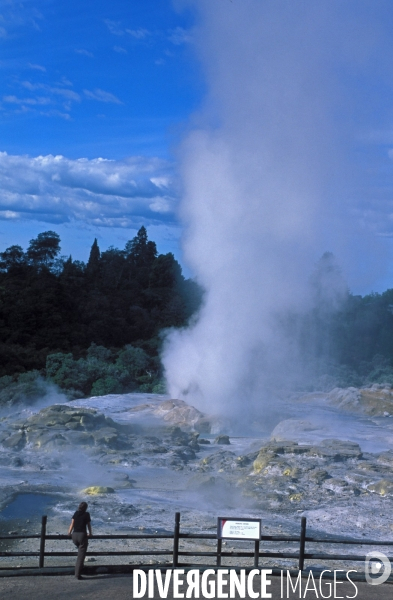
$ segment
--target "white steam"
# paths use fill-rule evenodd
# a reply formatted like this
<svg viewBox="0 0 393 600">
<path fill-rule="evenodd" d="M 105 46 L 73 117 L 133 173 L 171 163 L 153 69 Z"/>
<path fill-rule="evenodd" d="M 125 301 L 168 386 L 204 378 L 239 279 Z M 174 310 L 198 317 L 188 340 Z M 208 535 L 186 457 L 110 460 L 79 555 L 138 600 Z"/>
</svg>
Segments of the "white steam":
<svg viewBox="0 0 393 600">
<path fill-rule="evenodd" d="M 355 244 L 371 245 L 366 231 L 359 233 L 352 217 L 354 197 L 364 182 L 356 169 L 352 153 L 358 119 L 364 118 L 371 127 L 374 105 L 367 86 L 378 73 L 373 61 L 375 43 L 385 44 L 381 23 L 386 4 L 361 1 L 267 0 L 195 0 L 199 21 L 194 40 L 206 74 L 209 91 L 202 111 L 195 116 L 192 128 L 181 147 L 181 171 L 183 187 L 181 214 L 185 228 L 184 258 L 206 291 L 205 302 L 196 322 L 189 328 L 169 334 L 163 357 L 170 395 L 183 398 L 199 407 L 232 415 L 239 415 L 266 398 L 266 390 L 285 381 L 291 384 L 299 373 L 296 350 L 279 332 L 277 316 L 306 305 L 310 298 L 308 283 L 313 265 L 326 250 L 333 251 L 349 269 L 357 260 L 347 249 Z M 351 76 L 357 83 L 347 84 Z"/>
</svg>

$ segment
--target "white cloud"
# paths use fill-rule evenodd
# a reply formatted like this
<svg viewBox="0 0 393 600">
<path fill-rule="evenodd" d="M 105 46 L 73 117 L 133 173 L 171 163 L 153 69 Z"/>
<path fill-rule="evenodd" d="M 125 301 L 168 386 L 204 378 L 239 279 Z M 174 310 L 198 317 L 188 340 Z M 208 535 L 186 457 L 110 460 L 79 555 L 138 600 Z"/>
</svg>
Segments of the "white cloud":
<svg viewBox="0 0 393 600">
<path fill-rule="evenodd" d="M 114 46 L 113 49 L 115 52 L 124 54 L 128 54 L 127 50 L 124 48 L 118 46 Z"/>
<path fill-rule="evenodd" d="M 126 29 L 126 33 L 127 33 L 133 37 L 138 40 L 144 39 L 150 35 L 151 35 L 149 31 L 143 28 L 133 30 L 131 29 Z"/>
<path fill-rule="evenodd" d="M 13 211 L 7 210 L 5 211 L 0 211 L 0 218 L 2 217 L 5 219 L 17 219 L 19 215 L 15 212 Z"/>
<path fill-rule="evenodd" d="M 46 97 L 28 98 L 19 98 L 13 95 L 3 96 L 3 101 L 10 104 L 29 105 L 43 105 L 50 104 L 50 99 Z"/>
<path fill-rule="evenodd" d="M 26 80 L 17 83 L 23 90 L 22 94 L 10 94 L 3 97 L 3 106 L 7 106 L 8 110 L 12 110 L 16 112 L 37 111 L 39 106 L 52 105 L 53 108 L 50 111 L 38 113 L 45 116 L 58 117 L 70 120 L 69 112 L 72 107 L 72 103 L 81 101 L 81 96 L 76 92 L 67 88 L 59 86 L 66 85 L 72 85 L 70 81 L 64 80 L 58 84 L 58 87 L 42 83 L 33 83 L 30 81 Z M 26 97 L 26 91 L 31 93 Z"/>
<path fill-rule="evenodd" d="M 4 38 L 13 37 L 17 31 L 26 28 L 32 28 L 39 31 L 41 30 L 37 22 L 38 20 L 42 20 L 43 16 L 32 3 L 24 2 L 17 2 L 13 0 L 7 0 L 2 2 L 1 6 L 2 12 L 0 15 L 0 38 Z"/>
<path fill-rule="evenodd" d="M 73 86 L 72 82 L 65 77 L 63 76 L 58 84 L 58 85 L 69 86 Z"/>
<path fill-rule="evenodd" d="M 45 87 L 49 87 L 50 86 L 45 86 L 45 84 L 34 84 L 29 81 L 22 81 L 20 85 L 25 88 L 31 91 L 34 91 L 38 89 L 41 89 Z"/>
<path fill-rule="evenodd" d="M 72 120 L 72 119 L 69 113 L 65 113 L 61 111 L 54 109 L 53 110 L 45 111 L 46 112 L 41 111 L 40 113 L 42 116 L 51 117 L 59 117 L 63 119 L 68 121 Z M 66 109 L 68 109 L 67 106 Z"/>
<path fill-rule="evenodd" d="M 34 70 L 38 70 L 42 72 L 46 72 L 46 68 L 45 67 L 41 65 L 28 63 L 29 68 Z"/>
<path fill-rule="evenodd" d="M 86 56 L 90 58 L 94 58 L 94 54 L 91 52 L 85 49 L 75 49 L 75 53 L 80 54 Z"/>
<path fill-rule="evenodd" d="M 32 83 L 29 81 L 22 81 L 21 86 L 30 91 L 43 90 L 49 94 L 60 95 L 69 100 L 80 102 L 81 98 L 79 94 L 71 90 L 60 87 L 53 87 L 47 84 L 37 83 Z M 65 80 L 64 85 L 73 85 Z"/>
<path fill-rule="evenodd" d="M 84 93 L 87 98 L 107 103 L 124 104 L 116 96 L 111 93 L 105 91 L 98 88 L 97 87 L 94 91 L 84 90 Z"/>
<path fill-rule="evenodd" d="M 161 159 L 153 158 L 133 157 L 118 161 L 100 158 L 72 160 L 60 155 L 56 156 L 51 155 L 34 157 L 9 155 L 5 152 L 0 152 L 0 219 L 38 220 L 50 223 L 62 223 L 79 221 L 88 225 L 126 227 L 134 225 L 136 221 L 150 223 L 171 222 L 174 218 L 174 209 L 176 201 L 170 164 Z"/>
<path fill-rule="evenodd" d="M 163 177 L 151 177 L 150 179 L 153 184 L 160 188 L 170 188 L 170 179 L 167 177 L 161 176 Z"/>
<path fill-rule="evenodd" d="M 60 88 L 56 88 L 50 87 L 48 90 L 54 94 L 59 95 L 70 101 L 70 100 L 78 102 L 81 100 L 80 95 L 73 91 L 68 89 Z"/>
<path fill-rule="evenodd" d="M 171 212 L 172 206 L 171 208 L 171 203 L 170 198 L 162 197 L 157 197 L 152 200 L 154 201 L 149 204 L 149 208 L 154 212 L 161 213 L 166 213 Z"/>
<path fill-rule="evenodd" d="M 181 27 L 176 27 L 175 29 L 169 30 L 168 35 L 168 40 L 175 45 L 180 45 L 192 42 L 192 35 L 190 31 L 185 29 Z"/>
<path fill-rule="evenodd" d="M 112 21 L 114 20 L 105 19 L 104 22 L 107 26 L 111 34 L 119 36 L 124 35 L 124 30 L 122 29 L 121 22 L 119 21 Z"/>
</svg>

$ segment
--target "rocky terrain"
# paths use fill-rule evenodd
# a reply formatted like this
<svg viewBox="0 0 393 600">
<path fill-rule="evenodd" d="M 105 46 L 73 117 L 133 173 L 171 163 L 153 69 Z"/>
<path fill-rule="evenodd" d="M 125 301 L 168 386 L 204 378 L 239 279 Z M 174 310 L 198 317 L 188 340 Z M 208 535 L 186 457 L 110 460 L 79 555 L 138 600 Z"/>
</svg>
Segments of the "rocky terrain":
<svg viewBox="0 0 393 600">
<path fill-rule="evenodd" d="M 266 532 L 298 533 L 300 516 L 307 515 L 309 530 L 323 534 L 348 535 L 359 538 L 393 539 L 393 420 L 393 390 L 387 387 L 374 387 L 367 390 L 334 390 L 329 394 L 313 394 L 292 398 L 282 411 L 287 418 L 277 422 L 270 435 L 256 435 L 254 426 L 253 437 L 239 436 L 234 427 L 202 413 L 182 401 L 155 395 L 132 394 L 101 397 L 21 410 L 3 415 L 0 420 L 0 507 L 12 506 L 12 500 L 19 494 L 42 494 L 48 497 L 50 531 L 61 533 L 66 529 L 70 515 L 81 500 L 88 498 L 97 531 L 106 532 L 122 530 L 172 531 L 174 511 L 181 510 L 183 527 L 191 531 L 212 531 L 220 514 L 262 517 Z M 11 529 L 22 530 L 20 522 L 13 524 L 0 513 L 0 527 L 7 532 Z M 23 528 L 27 531 L 37 530 L 40 514 Z"/>
<path fill-rule="evenodd" d="M 345 412 L 349 413 L 380 417 L 384 417 L 393 415 L 393 390 L 389 384 L 375 384 L 370 388 L 360 389 L 352 387 L 348 388 L 335 388 L 328 394 L 319 392 L 308 394 L 299 398 L 300 401 L 310 402 L 312 400 L 323 399 L 329 404 L 336 407 Z"/>
</svg>

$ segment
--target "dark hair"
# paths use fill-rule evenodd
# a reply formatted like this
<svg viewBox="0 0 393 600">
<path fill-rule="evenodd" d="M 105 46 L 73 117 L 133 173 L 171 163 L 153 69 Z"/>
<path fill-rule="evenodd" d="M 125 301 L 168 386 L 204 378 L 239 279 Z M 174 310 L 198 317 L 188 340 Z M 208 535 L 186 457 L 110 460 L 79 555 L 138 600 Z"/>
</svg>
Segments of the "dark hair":
<svg viewBox="0 0 393 600">
<path fill-rule="evenodd" d="M 84 512 L 87 510 L 88 506 L 89 505 L 85 502 L 81 502 L 79 505 L 78 510 Z"/>
</svg>

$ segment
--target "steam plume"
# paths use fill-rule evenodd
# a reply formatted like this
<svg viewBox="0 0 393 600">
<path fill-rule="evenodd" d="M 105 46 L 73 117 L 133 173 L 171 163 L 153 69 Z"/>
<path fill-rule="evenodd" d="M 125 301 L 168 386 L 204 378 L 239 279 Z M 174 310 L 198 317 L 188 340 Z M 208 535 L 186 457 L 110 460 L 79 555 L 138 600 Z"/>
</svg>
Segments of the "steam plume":
<svg viewBox="0 0 393 600">
<path fill-rule="evenodd" d="M 248 407 L 264 398 L 262 393 L 276 382 L 293 381 L 299 372 L 296 351 L 278 332 L 277 315 L 303 307 L 309 298 L 307 283 L 313 265 L 326 249 L 335 252 L 349 270 L 357 260 L 347 249 L 355 244 L 370 252 L 374 242 L 365 229 L 362 233 L 353 219 L 353 200 L 365 182 L 352 157 L 358 119 L 363 119 L 368 127 L 377 126 L 375 111 L 379 100 L 369 90 L 387 64 L 376 66 L 374 52 L 387 44 L 382 23 L 390 10 L 386 2 L 354 1 L 270 0 L 196 0 L 199 21 L 194 40 L 205 71 L 209 90 L 203 109 L 197 114 L 181 148 L 181 172 L 183 184 L 181 215 L 185 227 L 184 248 L 185 259 L 206 291 L 206 299 L 197 321 L 187 330 L 173 332 L 168 338 L 163 358 L 170 394 L 184 398 L 202 408 L 237 415 L 243 399 Z"/>
</svg>

